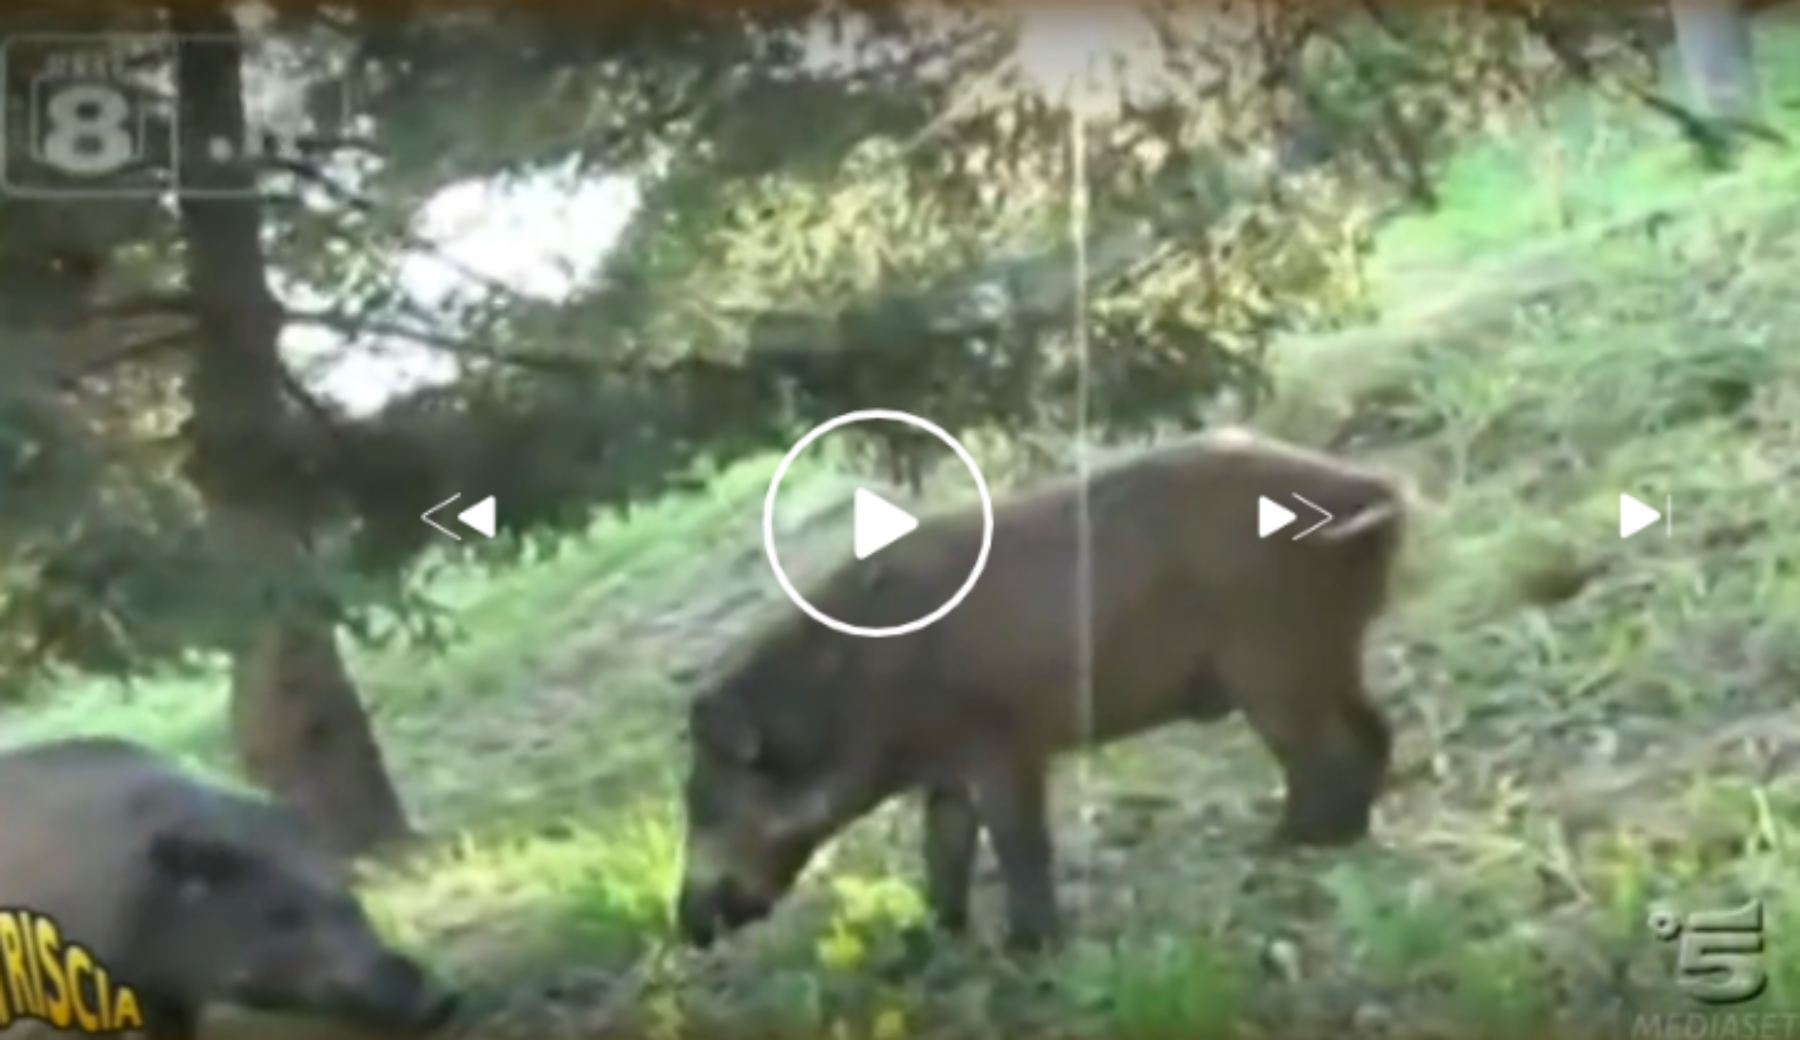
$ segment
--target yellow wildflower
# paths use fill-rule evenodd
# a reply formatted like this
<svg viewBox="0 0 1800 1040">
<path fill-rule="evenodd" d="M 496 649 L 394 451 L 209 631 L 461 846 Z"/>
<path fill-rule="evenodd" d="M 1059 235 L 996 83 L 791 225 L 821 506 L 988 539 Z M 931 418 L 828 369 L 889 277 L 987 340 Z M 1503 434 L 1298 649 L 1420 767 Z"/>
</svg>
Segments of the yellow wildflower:
<svg viewBox="0 0 1800 1040">
<path fill-rule="evenodd" d="M 903 1011 L 897 1008 L 889 1007 L 881 1011 L 875 1016 L 871 1028 L 871 1040 L 902 1040 L 908 1033 L 906 1017 Z"/>
<path fill-rule="evenodd" d="M 827 967 L 840 970 L 854 969 L 866 960 L 868 952 L 866 945 L 850 929 L 839 926 L 833 929 L 832 933 L 817 944 L 817 956 L 820 963 Z"/>
</svg>

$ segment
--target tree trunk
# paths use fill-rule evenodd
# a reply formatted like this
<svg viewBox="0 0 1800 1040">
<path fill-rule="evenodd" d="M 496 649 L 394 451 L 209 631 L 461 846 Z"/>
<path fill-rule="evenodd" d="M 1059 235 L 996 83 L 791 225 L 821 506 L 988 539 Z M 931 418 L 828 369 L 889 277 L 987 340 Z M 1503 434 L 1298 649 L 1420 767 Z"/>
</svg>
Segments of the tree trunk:
<svg viewBox="0 0 1800 1040">
<path fill-rule="evenodd" d="M 239 32 L 230 14 L 189 3 L 173 10 L 170 23 L 180 48 L 175 77 L 179 109 L 179 208 L 187 254 L 187 279 L 199 332 L 186 385 L 191 412 L 189 474 L 206 505 L 212 537 L 243 569 L 271 575 L 271 583 L 258 589 L 256 609 L 281 605 L 231 637 L 233 731 L 247 779 L 294 803 L 347 855 L 361 855 L 410 832 L 358 694 L 339 653 L 331 609 L 312 600 L 297 609 L 278 584 L 304 572 L 310 561 L 305 520 L 282 506 L 287 406 L 278 342 L 285 316 L 269 285 L 261 242 L 262 214 L 255 173 L 241 161 L 217 161 L 211 143 L 246 141 Z"/>
<path fill-rule="evenodd" d="M 390 844 L 410 833 L 407 821 L 356 688 L 343 663 L 334 629 L 324 623 L 289 622 L 271 626 L 251 649 L 235 656 L 232 680 L 232 729 L 243 769 L 252 782 L 293 803 L 324 826 L 331 842 L 347 855 L 358 855 Z"/>
<path fill-rule="evenodd" d="M 1694 106 L 1703 114 L 1743 123 L 1761 123 L 1763 114 L 1761 90 L 1755 65 L 1751 23 L 1739 0 L 1670 0 L 1670 10 L 1682 69 Z"/>
</svg>

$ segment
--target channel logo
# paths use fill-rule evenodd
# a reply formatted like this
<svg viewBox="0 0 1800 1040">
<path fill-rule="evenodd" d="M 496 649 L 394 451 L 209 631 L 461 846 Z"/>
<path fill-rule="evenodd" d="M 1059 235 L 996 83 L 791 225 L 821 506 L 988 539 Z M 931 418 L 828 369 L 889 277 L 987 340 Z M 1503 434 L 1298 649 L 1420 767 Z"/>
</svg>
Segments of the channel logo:
<svg viewBox="0 0 1800 1040">
<path fill-rule="evenodd" d="M 31 910 L 0 908 L 0 1034 L 19 1021 L 37 1021 L 61 1030 L 100 1035 L 143 1030 L 142 1003 L 134 989 L 119 982 L 84 945 L 69 940 L 54 919 Z"/>
</svg>

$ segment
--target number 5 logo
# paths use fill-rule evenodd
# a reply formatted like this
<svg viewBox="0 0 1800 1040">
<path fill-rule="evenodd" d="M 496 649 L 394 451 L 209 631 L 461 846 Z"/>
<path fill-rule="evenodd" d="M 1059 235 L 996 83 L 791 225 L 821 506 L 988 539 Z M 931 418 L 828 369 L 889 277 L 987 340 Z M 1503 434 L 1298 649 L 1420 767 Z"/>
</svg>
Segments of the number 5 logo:
<svg viewBox="0 0 1800 1040">
<path fill-rule="evenodd" d="M 1679 984 L 1690 997 L 1707 1004 L 1728 1005 L 1743 1003 L 1761 995 L 1767 987 L 1768 978 L 1759 961 L 1764 945 L 1762 906 L 1753 900 L 1744 906 L 1728 910 L 1697 912 L 1689 915 L 1678 945 L 1677 964 Z"/>
<path fill-rule="evenodd" d="M 118 171 L 138 157 L 140 142 L 130 103 L 119 88 L 99 82 L 52 87 L 45 102 L 38 141 L 39 159 L 62 173 L 79 176 L 101 176 Z"/>
</svg>

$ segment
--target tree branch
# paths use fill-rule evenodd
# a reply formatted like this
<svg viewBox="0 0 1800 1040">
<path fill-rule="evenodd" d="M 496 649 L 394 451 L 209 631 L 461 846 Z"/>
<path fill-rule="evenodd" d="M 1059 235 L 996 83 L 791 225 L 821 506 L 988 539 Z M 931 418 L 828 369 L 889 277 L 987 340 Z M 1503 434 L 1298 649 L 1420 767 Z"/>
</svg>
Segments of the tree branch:
<svg viewBox="0 0 1800 1040">
<path fill-rule="evenodd" d="M 592 371 L 603 366 L 594 360 L 567 354 L 529 354 L 482 346 L 444 333 L 384 321 L 370 317 L 359 317 L 332 310 L 316 311 L 287 310 L 287 321 L 332 331 L 352 341 L 368 336 L 392 337 L 460 356 L 499 363 L 525 369 L 558 374 Z"/>
<path fill-rule="evenodd" d="M 139 362 L 173 349 L 191 344 L 195 333 L 192 327 L 186 325 L 139 339 L 82 360 L 73 367 L 53 371 L 52 380 L 59 390 L 74 391 L 85 381 L 128 363 Z"/>
</svg>

